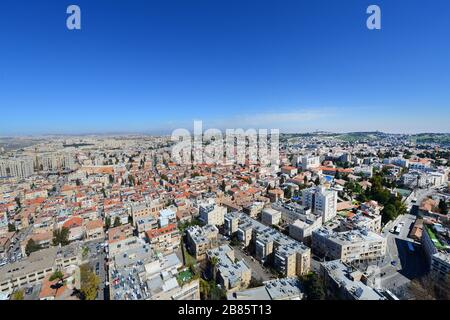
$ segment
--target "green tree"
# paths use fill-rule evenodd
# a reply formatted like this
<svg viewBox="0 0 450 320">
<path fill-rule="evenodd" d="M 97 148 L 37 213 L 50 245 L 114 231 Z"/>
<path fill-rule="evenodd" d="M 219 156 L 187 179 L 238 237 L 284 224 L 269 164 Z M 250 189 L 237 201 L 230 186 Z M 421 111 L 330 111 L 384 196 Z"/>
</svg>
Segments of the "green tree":
<svg viewBox="0 0 450 320">
<path fill-rule="evenodd" d="M 128 180 L 131 186 L 134 186 L 135 184 L 135 177 L 133 175 L 129 175 Z"/>
<path fill-rule="evenodd" d="M 15 225 L 11 223 L 8 223 L 8 232 L 15 232 L 16 230 Z"/>
<path fill-rule="evenodd" d="M 113 227 L 117 227 L 121 225 L 120 218 L 117 216 L 116 215 L 114 222 Z"/>
<path fill-rule="evenodd" d="M 323 284 L 323 283 L 320 278 L 316 273 L 312 272 L 299 278 L 305 289 L 306 297 L 307 295 L 307 300 L 324 300 L 325 298 L 325 290 Z"/>
<path fill-rule="evenodd" d="M 55 271 L 50 277 L 49 280 L 52 281 L 57 280 L 61 282 L 63 281 L 64 275 L 60 270 Z"/>
<path fill-rule="evenodd" d="M 19 197 L 17 197 L 14 199 L 18 207 L 21 208 L 21 202 Z"/>
<path fill-rule="evenodd" d="M 448 206 L 445 200 L 441 199 L 440 200 L 438 207 L 440 211 L 441 214 L 447 215 L 448 213 Z"/>
<path fill-rule="evenodd" d="M 20 289 L 16 291 L 12 294 L 11 299 L 12 300 L 23 300 L 24 298 L 24 290 L 22 289 Z"/>
<path fill-rule="evenodd" d="M 224 193 L 226 189 L 226 184 L 225 180 L 222 180 L 221 187 L 221 189 Z"/>
<path fill-rule="evenodd" d="M 398 215 L 397 211 L 394 205 L 393 204 L 389 204 L 385 206 L 383 210 L 383 220 L 387 222 L 387 221 L 394 220 Z"/>
<path fill-rule="evenodd" d="M 28 256 L 33 252 L 34 252 L 38 251 L 42 249 L 40 245 L 36 244 L 34 240 L 33 239 L 29 239 L 26 246 L 25 251 L 26 255 Z"/>
<path fill-rule="evenodd" d="M 55 246 L 59 245 L 64 246 L 68 244 L 69 244 L 69 234 L 70 230 L 68 228 L 64 227 L 60 228 L 62 229 L 55 229 L 53 232 L 53 245 Z"/>
<path fill-rule="evenodd" d="M 105 220 L 105 228 L 108 229 L 110 228 L 111 224 L 111 219 L 110 217 L 106 217 Z"/>
<path fill-rule="evenodd" d="M 291 199 L 292 195 L 291 189 L 289 187 L 285 189 L 284 192 L 284 197 L 287 199 Z"/>
<path fill-rule="evenodd" d="M 82 295 L 82 299 L 85 300 L 95 300 L 98 292 L 98 288 L 100 283 L 100 280 L 98 276 L 93 272 L 92 271 L 87 264 L 85 264 L 80 266 L 80 272 L 81 286 L 80 291 Z"/>
</svg>

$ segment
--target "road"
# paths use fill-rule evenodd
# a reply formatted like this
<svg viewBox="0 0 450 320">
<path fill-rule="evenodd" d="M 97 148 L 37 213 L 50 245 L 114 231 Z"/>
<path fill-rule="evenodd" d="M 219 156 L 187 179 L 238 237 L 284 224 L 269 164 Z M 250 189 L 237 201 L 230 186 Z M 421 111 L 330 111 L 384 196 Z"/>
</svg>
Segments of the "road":
<svg viewBox="0 0 450 320">
<path fill-rule="evenodd" d="M 252 271 L 252 277 L 258 280 L 262 281 L 266 281 L 274 278 L 269 270 L 265 268 L 261 265 L 259 261 L 258 261 L 250 255 L 248 255 L 243 251 L 241 245 L 232 247 L 235 253 L 235 258 L 239 260 L 244 260 L 247 265 L 249 266 Z M 230 243 L 228 239 L 223 235 L 219 233 L 218 240 L 220 245 L 224 245 Z"/>
<path fill-rule="evenodd" d="M 24 229 L 18 231 L 13 237 L 11 241 L 13 243 L 12 247 L 8 250 L 7 256 L 8 262 L 12 263 L 16 261 L 18 261 L 24 258 L 24 256 L 18 259 L 18 254 L 20 253 L 23 255 L 20 248 L 20 242 L 30 235 L 32 231 L 32 227 L 31 226 Z"/>
<path fill-rule="evenodd" d="M 107 273 L 105 260 L 106 258 L 106 254 L 104 248 L 100 247 L 100 244 L 105 240 L 98 240 L 94 241 L 86 242 L 85 245 L 89 250 L 88 254 L 89 264 L 93 270 L 100 279 L 99 292 L 96 300 L 104 300 L 110 297 L 105 297 L 104 293 L 107 280 Z"/>
<path fill-rule="evenodd" d="M 274 278 L 270 271 L 262 266 L 259 261 L 258 261 L 249 255 L 246 255 L 242 250 L 240 246 L 238 247 L 234 247 L 235 255 L 236 259 L 240 260 L 244 260 L 245 263 L 251 268 L 252 272 L 252 277 L 253 277 L 258 280 L 262 281 L 266 281 Z"/>
<path fill-rule="evenodd" d="M 385 226 L 382 233 L 387 239 L 387 251 L 386 256 L 380 265 L 378 275 L 382 275 L 379 279 L 379 283 L 381 287 L 393 291 L 398 291 L 398 289 L 403 287 L 413 279 L 421 276 L 425 274 L 427 268 L 425 259 L 423 255 L 420 243 L 417 243 L 408 237 L 410 231 L 415 221 L 416 217 L 410 214 L 406 214 L 398 217 L 392 222 Z M 399 235 L 391 234 L 390 229 L 402 223 L 404 224 Z M 408 242 L 412 243 L 415 250 L 411 253 L 408 247 Z"/>
</svg>

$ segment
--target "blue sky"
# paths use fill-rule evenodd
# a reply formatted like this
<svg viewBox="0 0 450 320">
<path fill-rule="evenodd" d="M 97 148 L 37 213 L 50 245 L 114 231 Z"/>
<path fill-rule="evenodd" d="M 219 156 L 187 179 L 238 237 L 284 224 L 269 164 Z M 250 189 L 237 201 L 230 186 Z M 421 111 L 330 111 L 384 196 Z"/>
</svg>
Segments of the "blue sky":
<svg viewBox="0 0 450 320">
<path fill-rule="evenodd" d="M 281 0 L 70 0 L 1 0 L 0 8 L 0 135 L 18 135 L 22 134 L 132 132 L 166 133 L 177 127 L 192 128 L 192 120 L 203 120 L 205 127 L 231 128 L 242 127 L 279 128 L 284 132 L 381 130 L 391 132 L 450 132 L 450 2 L 446 0 L 421 1 L 417 0 L 297 0 L 293 1 Z M 66 30 L 66 7 L 71 4 L 80 5 L 82 13 L 82 31 Z M 382 11 L 382 31 L 371 31 L 366 28 L 366 8 L 371 4 L 378 4 Z"/>
</svg>

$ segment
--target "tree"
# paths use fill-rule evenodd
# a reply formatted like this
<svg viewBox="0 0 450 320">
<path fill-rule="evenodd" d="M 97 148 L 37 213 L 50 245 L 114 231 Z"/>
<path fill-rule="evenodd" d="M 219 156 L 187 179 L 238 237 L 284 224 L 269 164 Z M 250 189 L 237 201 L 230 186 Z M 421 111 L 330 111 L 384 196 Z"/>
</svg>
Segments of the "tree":
<svg viewBox="0 0 450 320">
<path fill-rule="evenodd" d="M 97 296 L 98 289 L 100 282 L 100 280 L 97 275 L 93 272 L 91 270 L 87 264 L 85 264 L 80 266 L 80 272 L 81 286 L 80 291 L 82 295 L 82 299 L 85 300 L 95 300 Z"/>
<path fill-rule="evenodd" d="M 205 280 L 201 278 L 199 279 L 200 289 L 200 293 L 202 297 L 203 300 L 206 300 L 209 295 L 209 283 Z"/>
<path fill-rule="evenodd" d="M 438 206 L 441 214 L 447 215 L 448 213 L 448 206 L 445 200 L 442 199 L 441 198 Z"/>
<path fill-rule="evenodd" d="M 383 214 L 382 216 L 383 220 L 387 222 L 388 221 L 393 220 L 398 216 L 397 211 L 394 205 L 392 204 L 388 204 L 388 205 L 384 207 L 382 214 Z"/>
<path fill-rule="evenodd" d="M 18 207 L 21 208 L 21 202 L 19 197 L 17 197 L 14 199 Z"/>
<path fill-rule="evenodd" d="M 23 289 L 19 289 L 19 290 L 14 292 L 11 297 L 12 300 L 23 300 L 24 298 L 24 291 Z"/>
<path fill-rule="evenodd" d="M 284 192 L 284 197 L 287 199 L 291 199 L 292 195 L 291 189 L 289 187 L 285 189 Z"/>
<path fill-rule="evenodd" d="M 11 223 L 8 223 L 8 232 L 15 232 L 16 230 L 15 225 Z"/>
<path fill-rule="evenodd" d="M 25 250 L 26 255 L 28 256 L 33 252 L 34 252 L 38 251 L 42 249 L 40 245 L 36 244 L 34 240 L 33 239 L 29 239 L 29 241 L 27 243 Z"/>
<path fill-rule="evenodd" d="M 53 281 L 58 279 L 58 281 L 62 281 L 64 277 L 64 274 L 59 270 L 56 271 L 50 276 L 49 281 Z"/>
<path fill-rule="evenodd" d="M 314 182 L 316 186 L 319 186 L 320 184 L 320 179 L 321 178 L 317 177 Z"/>
<path fill-rule="evenodd" d="M 105 228 L 108 229 L 110 228 L 111 224 L 111 219 L 110 217 L 106 217 L 105 220 Z"/>
<path fill-rule="evenodd" d="M 80 179 L 76 179 L 76 186 L 81 186 L 81 180 Z"/>
<path fill-rule="evenodd" d="M 133 175 L 129 175 L 128 179 L 131 186 L 134 186 L 135 184 L 135 179 Z"/>
<path fill-rule="evenodd" d="M 113 227 L 117 227 L 121 225 L 120 218 L 117 216 L 116 215 L 114 222 Z"/>
<path fill-rule="evenodd" d="M 60 228 L 62 229 L 58 229 L 54 230 L 53 235 L 53 245 L 55 246 L 59 245 L 64 246 L 68 244 L 69 244 L 69 234 L 70 230 L 68 228 L 64 227 Z"/>
<path fill-rule="evenodd" d="M 323 284 L 321 280 L 317 274 L 312 272 L 308 274 L 299 278 L 304 287 L 307 298 L 307 300 L 324 300 L 325 298 L 325 292 Z"/>
</svg>

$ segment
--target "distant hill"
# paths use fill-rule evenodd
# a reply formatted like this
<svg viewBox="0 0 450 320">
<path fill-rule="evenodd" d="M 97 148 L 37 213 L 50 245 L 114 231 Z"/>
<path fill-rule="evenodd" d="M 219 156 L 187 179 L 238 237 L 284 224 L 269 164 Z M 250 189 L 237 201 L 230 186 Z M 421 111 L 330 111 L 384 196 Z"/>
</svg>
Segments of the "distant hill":
<svg viewBox="0 0 450 320">
<path fill-rule="evenodd" d="M 419 134 L 411 135 L 410 138 L 411 141 L 417 143 L 434 143 L 444 145 L 450 145 L 450 134 L 448 133 L 423 133 Z"/>
</svg>

